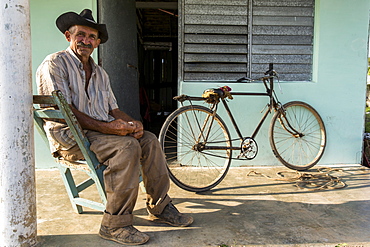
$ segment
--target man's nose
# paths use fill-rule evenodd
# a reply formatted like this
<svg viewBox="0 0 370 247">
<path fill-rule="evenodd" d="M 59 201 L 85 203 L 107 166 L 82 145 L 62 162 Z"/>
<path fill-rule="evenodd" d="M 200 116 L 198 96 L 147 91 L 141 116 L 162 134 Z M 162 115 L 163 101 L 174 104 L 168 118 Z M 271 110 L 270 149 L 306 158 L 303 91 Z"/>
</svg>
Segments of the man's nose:
<svg viewBox="0 0 370 247">
<path fill-rule="evenodd" d="M 85 44 L 90 44 L 90 38 L 88 36 L 84 36 L 83 38 L 82 36 L 79 42 L 81 42 Z"/>
</svg>

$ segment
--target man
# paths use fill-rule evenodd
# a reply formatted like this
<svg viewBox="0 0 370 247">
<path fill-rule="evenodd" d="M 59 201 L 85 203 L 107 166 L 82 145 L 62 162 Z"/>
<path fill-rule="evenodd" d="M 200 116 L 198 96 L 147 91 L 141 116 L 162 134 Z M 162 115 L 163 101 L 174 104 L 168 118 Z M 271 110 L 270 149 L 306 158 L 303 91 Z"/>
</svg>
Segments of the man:
<svg viewBox="0 0 370 247">
<path fill-rule="evenodd" d="M 70 44 L 67 49 L 47 56 L 37 70 L 37 86 L 40 94 L 50 94 L 54 90 L 61 90 L 85 132 L 91 144 L 91 149 L 96 155 L 99 161 L 107 167 L 104 172 L 104 180 L 107 198 L 107 204 L 103 217 L 99 234 L 102 238 L 129 245 L 142 244 L 149 240 L 149 236 L 139 231 L 132 226 L 132 213 L 137 199 L 139 179 L 140 165 L 142 169 L 142 175 L 147 194 L 147 208 L 149 215 L 149 220 L 167 223 L 174 226 L 188 226 L 193 222 L 193 218 L 182 214 L 174 207 L 167 193 L 169 189 L 169 179 L 164 155 L 155 135 L 144 130 L 141 122 L 135 120 L 119 109 L 106 72 L 94 62 L 90 56 L 95 48 L 108 40 L 108 34 L 105 25 L 96 23 L 92 16 L 91 10 L 84 9 L 80 14 L 72 12 L 65 13 L 57 18 L 56 25 Z M 52 148 L 54 154 L 69 160 L 83 159 L 81 152 L 73 139 L 67 126 L 62 123 L 49 121 L 45 125 Z"/>
</svg>

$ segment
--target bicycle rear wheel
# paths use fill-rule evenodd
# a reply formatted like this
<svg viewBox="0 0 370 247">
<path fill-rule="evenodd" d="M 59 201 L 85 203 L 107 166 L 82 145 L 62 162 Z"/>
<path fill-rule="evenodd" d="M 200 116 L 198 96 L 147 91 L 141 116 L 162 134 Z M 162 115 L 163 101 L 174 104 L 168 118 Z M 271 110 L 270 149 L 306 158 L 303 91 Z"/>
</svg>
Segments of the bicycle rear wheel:
<svg viewBox="0 0 370 247">
<path fill-rule="evenodd" d="M 220 183 L 226 175 L 231 162 L 232 155 L 230 134 L 223 120 L 216 114 L 214 115 L 212 111 L 205 107 L 196 105 L 192 106 L 190 105 L 181 107 L 168 116 L 160 132 L 159 141 L 162 147 L 166 157 L 169 174 L 172 181 L 182 189 L 194 192 L 201 192 L 206 191 L 214 187 Z M 217 146 L 222 148 L 214 148 Z"/>
<path fill-rule="evenodd" d="M 280 161 L 288 168 L 300 171 L 306 170 L 314 166 L 321 158 L 324 152 L 326 144 L 326 133 L 324 124 L 320 116 L 314 108 L 306 103 L 297 101 L 285 103 L 283 109 L 278 110 L 272 118 L 269 131 L 270 144 L 273 152 L 279 161 Z"/>
</svg>

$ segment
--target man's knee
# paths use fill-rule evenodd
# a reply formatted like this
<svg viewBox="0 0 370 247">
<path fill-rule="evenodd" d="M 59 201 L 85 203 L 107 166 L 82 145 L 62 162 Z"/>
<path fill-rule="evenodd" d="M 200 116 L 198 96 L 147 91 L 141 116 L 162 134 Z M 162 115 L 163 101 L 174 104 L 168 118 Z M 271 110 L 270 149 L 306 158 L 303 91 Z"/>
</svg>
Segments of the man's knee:
<svg viewBox="0 0 370 247">
<path fill-rule="evenodd" d="M 124 156 L 126 160 L 129 156 L 131 158 L 140 157 L 142 152 L 142 149 L 138 140 L 132 137 L 125 137 L 127 138 L 123 138 L 122 142 L 117 142 L 116 145 L 113 145 L 110 147 L 112 151 L 112 153 L 123 158 Z"/>
<path fill-rule="evenodd" d="M 143 136 L 140 141 L 142 147 L 143 146 L 148 144 L 151 145 L 156 145 L 160 144 L 158 142 L 157 136 L 151 132 L 147 131 L 145 131 Z"/>
<path fill-rule="evenodd" d="M 97 155 L 99 162 L 105 162 L 106 160 L 118 158 L 116 159 L 127 159 L 130 157 L 141 157 L 141 148 L 139 142 L 135 138 L 127 136 L 102 135 L 98 137 L 100 138 L 91 139 L 91 144 L 90 149 Z"/>
<path fill-rule="evenodd" d="M 150 140 L 158 140 L 156 135 L 149 131 L 145 131 L 144 133 L 144 137 Z"/>
</svg>

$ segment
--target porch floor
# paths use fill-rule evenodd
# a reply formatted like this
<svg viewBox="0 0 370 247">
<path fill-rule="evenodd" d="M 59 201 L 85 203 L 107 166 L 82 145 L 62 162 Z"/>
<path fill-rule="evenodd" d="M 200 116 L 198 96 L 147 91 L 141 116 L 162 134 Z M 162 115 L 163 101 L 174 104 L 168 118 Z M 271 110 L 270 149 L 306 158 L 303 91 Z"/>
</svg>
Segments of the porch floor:
<svg viewBox="0 0 370 247">
<path fill-rule="evenodd" d="M 145 246 L 262 246 L 370 246 L 370 169 L 359 165 L 340 165 L 329 168 L 341 168 L 343 171 L 334 171 L 331 175 L 340 177 L 348 186 L 341 189 L 327 189 L 315 191 L 298 188 L 294 183 L 278 179 L 277 171 L 290 171 L 284 167 L 245 167 L 231 168 L 224 181 L 211 191 L 197 194 L 185 191 L 172 184 L 170 194 L 174 203 L 181 212 L 190 214 L 195 218 L 192 226 L 178 228 L 146 221 L 145 194 L 139 191 L 139 197 L 134 213 L 134 225 L 140 230 L 148 234 L 151 238 Z M 120 244 L 102 239 L 98 235 L 102 213 L 87 209 L 87 213 L 77 214 L 73 211 L 66 193 L 58 170 L 36 170 L 37 196 L 38 246 L 76 246 L 80 247 L 121 246 Z M 90 196 L 95 196 L 92 190 Z M 76 173 L 78 177 L 83 175 Z"/>
</svg>

